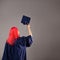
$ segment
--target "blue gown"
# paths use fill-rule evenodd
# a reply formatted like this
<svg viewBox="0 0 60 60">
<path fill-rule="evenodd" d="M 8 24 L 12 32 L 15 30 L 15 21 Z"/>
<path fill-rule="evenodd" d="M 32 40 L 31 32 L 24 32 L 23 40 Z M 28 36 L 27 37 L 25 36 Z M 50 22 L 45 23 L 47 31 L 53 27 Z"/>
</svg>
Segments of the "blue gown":
<svg viewBox="0 0 60 60">
<path fill-rule="evenodd" d="M 25 36 L 19 37 L 18 37 L 13 46 L 12 46 L 7 43 L 5 45 L 4 52 L 2 58 L 2 60 L 27 60 L 26 57 L 26 47 L 30 47 L 33 41 L 32 40 L 32 36 L 30 35 L 26 37 Z"/>
</svg>

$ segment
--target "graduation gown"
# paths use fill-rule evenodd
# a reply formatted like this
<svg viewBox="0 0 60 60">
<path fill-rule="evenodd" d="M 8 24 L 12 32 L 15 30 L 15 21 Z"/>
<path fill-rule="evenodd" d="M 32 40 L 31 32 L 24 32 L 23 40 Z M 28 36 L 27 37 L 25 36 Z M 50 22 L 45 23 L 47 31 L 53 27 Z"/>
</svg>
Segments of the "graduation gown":
<svg viewBox="0 0 60 60">
<path fill-rule="evenodd" d="M 30 47 L 33 41 L 32 40 L 32 36 L 30 35 L 26 37 L 25 36 L 19 37 L 18 37 L 13 46 L 9 44 L 6 42 L 3 55 L 2 58 L 2 60 L 26 60 L 26 47 Z"/>
</svg>

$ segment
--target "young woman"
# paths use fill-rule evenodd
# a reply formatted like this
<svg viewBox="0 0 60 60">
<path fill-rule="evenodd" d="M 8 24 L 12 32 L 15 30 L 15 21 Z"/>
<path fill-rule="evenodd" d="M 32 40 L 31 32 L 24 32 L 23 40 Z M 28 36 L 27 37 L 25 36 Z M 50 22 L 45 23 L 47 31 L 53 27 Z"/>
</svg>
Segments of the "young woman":
<svg viewBox="0 0 60 60">
<path fill-rule="evenodd" d="M 30 27 L 30 25 L 27 25 L 29 35 L 28 36 L 24 36 L 20 37 L 19 31 L 17 27 L 13 27 L 10 29 L 9 36 L 6 42 L 3 55 L 2 58 L 2 60 L 26 60 L 26 47 L 30 47 L 33 41 L 32 40 L 32 33 Z"/>
</svg>

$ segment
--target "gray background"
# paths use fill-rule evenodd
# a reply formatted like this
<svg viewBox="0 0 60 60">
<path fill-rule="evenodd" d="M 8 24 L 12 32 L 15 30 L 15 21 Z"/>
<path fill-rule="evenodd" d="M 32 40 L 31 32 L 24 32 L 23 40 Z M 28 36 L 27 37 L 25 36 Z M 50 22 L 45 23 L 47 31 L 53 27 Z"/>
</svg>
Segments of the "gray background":
<svg viewBox="0 0 60 60">
<path fill-rule="evenodd" d="M 27 48 L 27 59 L 30 60 L 60 60 L 60 0 L 0 0 L 0 60 L 1 60 L 3 53 L 5 43 L 8 36 L 9 30 L 12 26 L 17 26 L 20 31 L 20 34 L 21 36 L 26 35 L 24 36 L 28 35 L 27 27 L 21 24 L 20 22 L 23 15 L 26 15 L 31 17 L 31 27 L 33 35 L 33 41 L 34 41 L 31 47 L 29 48 Z"/>
</svg>

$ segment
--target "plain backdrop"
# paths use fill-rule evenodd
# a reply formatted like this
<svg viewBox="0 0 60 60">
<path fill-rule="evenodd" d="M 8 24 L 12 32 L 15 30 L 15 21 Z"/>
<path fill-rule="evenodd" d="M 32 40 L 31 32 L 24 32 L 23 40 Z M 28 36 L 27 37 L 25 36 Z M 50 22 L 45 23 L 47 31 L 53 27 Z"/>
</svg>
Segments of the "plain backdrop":
<svg viewBox="0 0 60 60">
<path fill-rule="evenodd" d="M 19 27 L 18 28 L 20 31 L 20 36 L 24 36 L 22 35 L 26 36 L 28 35 L 27 26 L 25 26 L 22 24 L 21 23 L 21 19 L 23 15 L 27 15 L 27 16 L 31 17 L 31 23 L 30 21 L 31 28 L 33 35 L 33 43 L 31 47 L 27 48 L 27 60 L 60 60 L 60 0 L 0 0 L 0 60 L 1 60 L 3 54 L 5 43 L 9 33 L 10 28 L 13 26 Z"/>
</svg>

